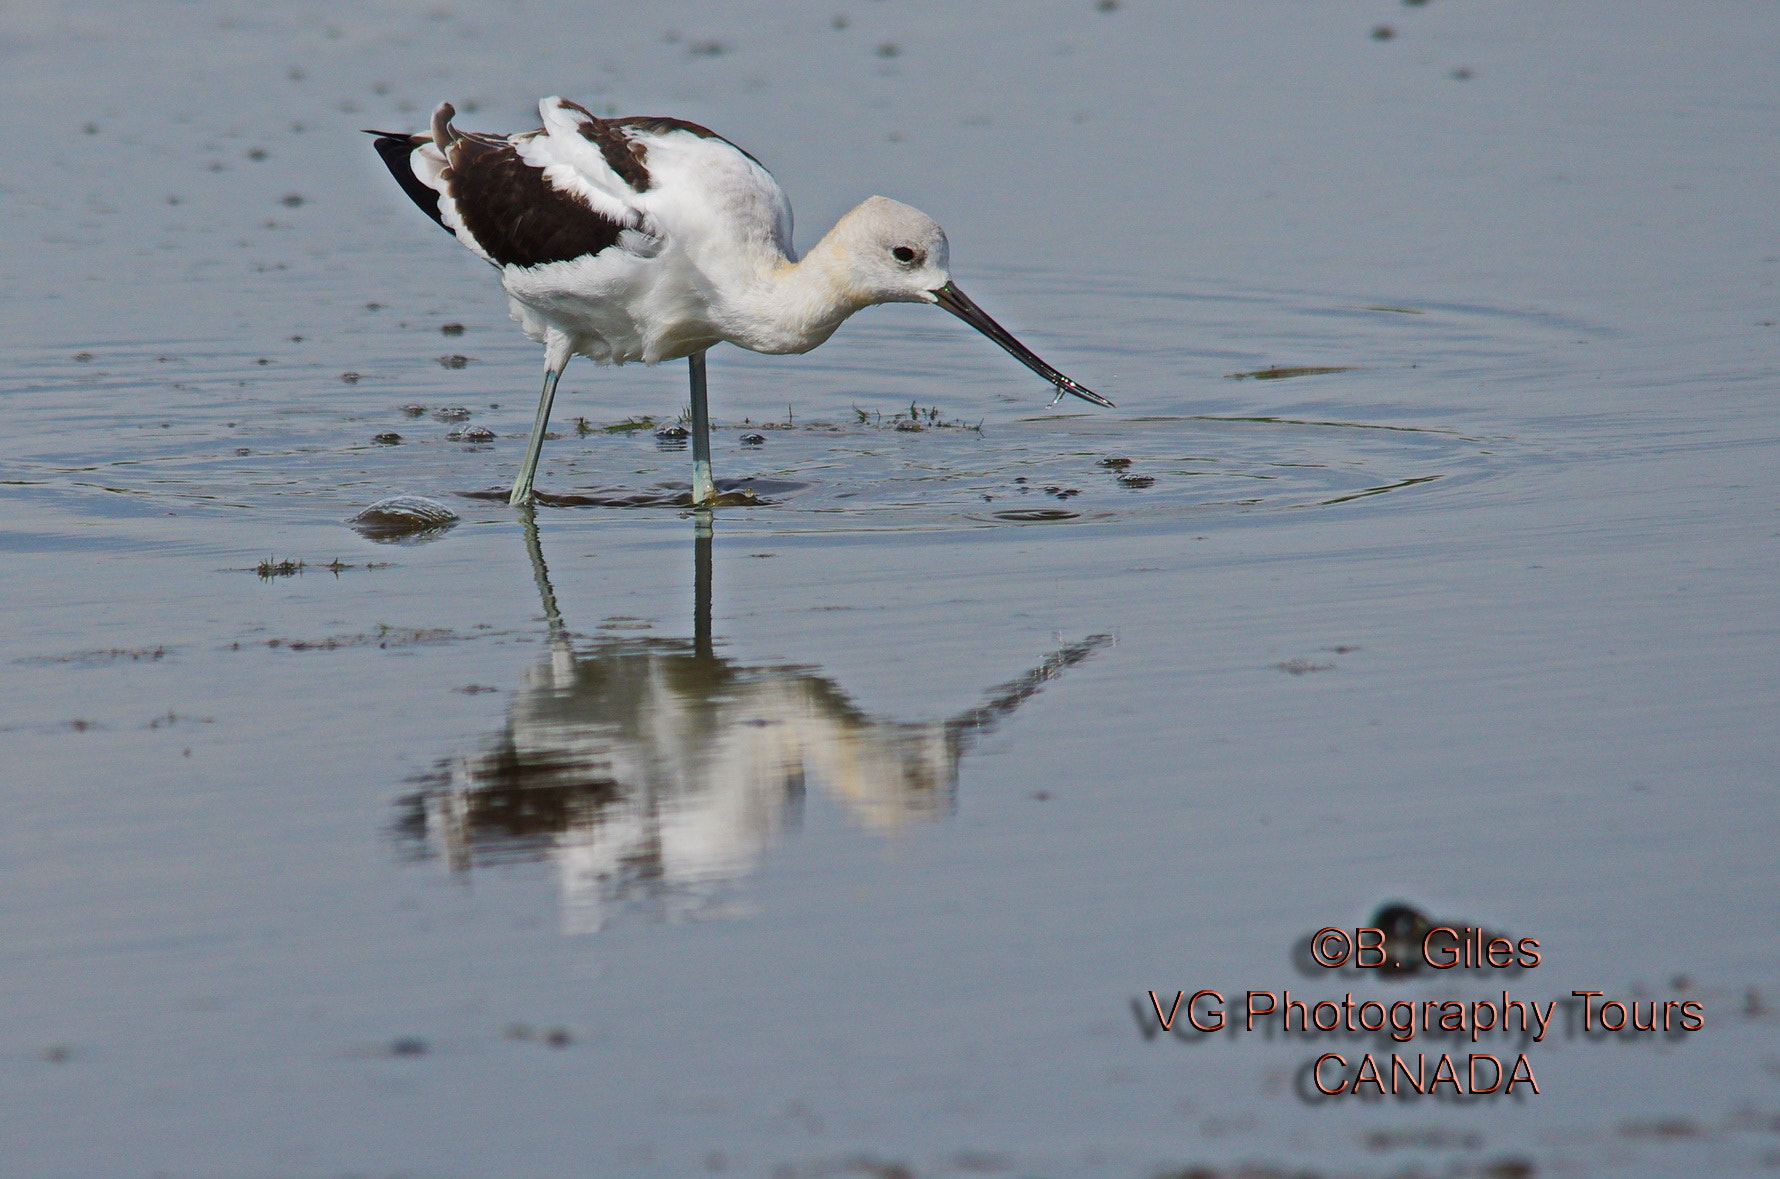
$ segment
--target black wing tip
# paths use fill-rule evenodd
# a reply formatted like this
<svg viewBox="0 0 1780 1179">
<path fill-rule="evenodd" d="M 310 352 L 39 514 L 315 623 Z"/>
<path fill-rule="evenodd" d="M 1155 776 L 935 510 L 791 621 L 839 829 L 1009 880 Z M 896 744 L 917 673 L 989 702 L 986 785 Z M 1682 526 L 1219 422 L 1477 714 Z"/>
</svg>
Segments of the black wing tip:
<svg viewBox="0 0 1780 1179">
<path fill-rule="evenodd" d="M 438 193 L 420 181 L 410 165 L 411 153 L 421 140 L 409 135 L 376 131 L 366 132 L 378 136 L 372 145 L 393 177 L 413 203 L 443 228 L 450 229 L 444 225 Z"/>
</svg>

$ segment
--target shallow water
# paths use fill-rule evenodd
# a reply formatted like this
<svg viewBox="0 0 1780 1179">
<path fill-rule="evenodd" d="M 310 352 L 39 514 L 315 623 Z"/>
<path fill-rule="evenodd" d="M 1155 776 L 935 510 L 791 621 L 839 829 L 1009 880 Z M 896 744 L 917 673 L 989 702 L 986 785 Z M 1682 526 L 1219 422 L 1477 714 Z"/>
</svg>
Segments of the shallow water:
<svg viewBox="0 0 1780 1179">
<path fill-rule="evenodd" d="M 0 1137 L 15 1175 L 1020 1174 L 1744 1174 L 1780 1159 L 1776 835 L 1776 302 L 1774 14 L 1765 6 L 1575 5 L 1559 13 L 1457 5 L 979 6 L 948 14 L 886 0 L 844 10 L 663 4 L 642 21 L 572 6 L 19 5 L 0 13 L 1 174 L 0 727 L 5 795 Z M 690 455 L 652 432 L 685 404 L 683 367 L 568 370 L 531 515 L 506 508 L 539 372 L 484 269 L 404 204 L 357 128 L 417 126 L 447 96 L 473 128 L 527 127 L 539 93 L 707 121 L 768 161 L 803 215 L 800 243 L 872 190 L 911 200 L 948 226 L 959 284 L 1047 359 L 1119 405 L 1081 413 L 961 325 L 917 307 L 875 308 L 808 357 L 711 356 L 716 469 L 738 498 L 707 526 L 678 509 Z M 1148 1006 L 1185 988 L 1357 1001 L 1607 998 L 1703 1002 L 1705 1028 L 1664 1038 L 1557 1032 L 1526 1050 L 1541 1091 L 1473 1101 L 1315 1100 L 1304 1069 L 1322 1052 L 1392 1051 L 1382 1040 L 1159 1033 Z M 1381 978 L 1304 967 L 1301 940 L 1393 902 L 1541 944 L 1538 968 Z M 378 540 L 348 521 L 393 495 L 427 496 L 461 517 L 450 529 Z M 1517 1054 L 1510 1040 L 1419 1040 L 1408 1051 Z"/>
</svg>

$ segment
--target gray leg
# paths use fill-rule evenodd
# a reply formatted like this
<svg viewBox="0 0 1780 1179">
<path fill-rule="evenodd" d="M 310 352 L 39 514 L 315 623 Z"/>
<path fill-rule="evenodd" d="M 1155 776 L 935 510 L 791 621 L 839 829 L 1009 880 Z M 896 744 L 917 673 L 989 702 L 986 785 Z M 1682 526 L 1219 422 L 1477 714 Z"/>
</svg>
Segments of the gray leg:
<svg viewBox="0 0 1780 1179">
<path fill-rule="evenodd" d="M 714 504 L 716 495 L 711 472 L 705 353 L 701 351 L 689 356 L 691 387 L 692 433 L 694 465 L 692 489 L 692 505 L 697 506 Z"/>
<path fill-rule="evenodd" d="M 531 502 L 534 479 L 561 369 L 553 367 L 547 371 L 534 424 L 520 473 L 513 486 L 509 500 L 510 505 L 515 507 Z"/>
</svg>

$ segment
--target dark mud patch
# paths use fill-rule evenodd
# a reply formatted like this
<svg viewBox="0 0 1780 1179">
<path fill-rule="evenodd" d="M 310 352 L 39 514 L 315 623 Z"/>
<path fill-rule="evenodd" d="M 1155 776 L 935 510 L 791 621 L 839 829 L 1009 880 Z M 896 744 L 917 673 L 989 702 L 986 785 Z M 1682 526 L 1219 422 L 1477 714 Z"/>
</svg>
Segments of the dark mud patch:
<svg viewBox="0 0 1780 1179">
<path fill-rule="evenodd" d="M 1000 521 L 1018 523 L 1052 523 L 1080 519 L 1080 513 L 1059 509 L 1011 509 L 992 513 L 993 518 Z"/>
<path fill-rule="evenodd" d="M 230 644 L 226 650 L 236 651 L 249 647 L 262 646 L 269 649 L 302 652 L 371 647 L 386 649 L 442 644 L 488 637 L 499 632 L 483 631 L 473 634 L 466 634 L 447 628 L 409 628 L 381 625 L 371 631 L 327 636 L 317 639 L 276 637 L 246 642 L 238 641 Z"/>
<path fill-rule="evenodd" d="M 1334 669 L 1336 665 L 1331 662 L 1319 662 L 1303 659 L 1295 658 L 1275 664 L 1275 669 L 1294 676 L 1300 676 Z"/>
<path fill-rule="evenodd" d="M 534 491 L 535 502 L 552 507 L 670 508 L 689 509 L 698 506 L 693 503 L 690 485 L 661 484 L 649 489 L 598 488 L 569 492 Z M 743 507 L 772 505 L 783 497 L 808 487 L 808 483 L 792 479 L 716 479 L 717 495 L 714 507 Z M 500 502 L 508 500 L 509 490 L 502 488 L 457 493 L 466 498 Z"/>
<path fill-rule="evenodd" d="M 171 655 L 176 648 L 164 645 L 131 649 L 114 648 L 87 650 L 55 655 L 31 656 L 14 659 L 13 664 L 42 666 L 59 665 L 102 666 L 123 662 L 159 662 Z"/>
<path fill-rule="evenodd" d="M 1244 372 L 1226 374 L 1228 379 L 1241 380 L 1245 379 L 1268 380 L 1275 380 L 1317 375 L 1322 375 L 1353 371 L 1353 366 L 1276 366 L 1268 368 Z"/>
</svg>

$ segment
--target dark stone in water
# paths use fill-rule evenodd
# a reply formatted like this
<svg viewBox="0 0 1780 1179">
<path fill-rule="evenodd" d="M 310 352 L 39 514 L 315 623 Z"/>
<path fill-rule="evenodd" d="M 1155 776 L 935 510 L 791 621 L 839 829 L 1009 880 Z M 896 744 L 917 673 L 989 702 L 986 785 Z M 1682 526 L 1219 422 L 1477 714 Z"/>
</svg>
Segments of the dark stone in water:
<svg viewBox="0 0 1780 1179">
<path fill-rule="evenodd" d="M 676 422 L 664 424 L 653 431 L 656 438 L 666 440 L 686 440 L 689 436 L 689 431 L 687 427 Z"/>
<path fill-rule="evenodd" d="M 349 521 L 362 536 L 377 542 L 409 542 L 436 537 L 459 522 L 459 515 L 438 501 L 418 496 L 401 495 L 380 500 L 366 508 Z"/>
<path fill-rule="evenodd" d="M 439 364 L 448 369 L 464 369 L 470 362 L 471 358 L 460 354 L 452 354 L 436 358 Z"/>
<path fill-rule="evenodd" d="M 446 436 L 450 440 L 461 441 L 471 443 L 485 443 L 494 440 L 497 436 L 493 431 L 481 426 L 473 426 L 451 432 Z"/>
<path fill-rule="evenodd" d="M 765 435 L 758 433 L 749 433 L 741 436 L 741 442 L 748 445 L 762 445 L 766 440 Z"/>
<path fill-rule="evenodd" d="M 1120 470 L 1130 467 L 1132 463 L 1131 458 L 1120 456 L 1109 456 L 1099 461 L 1099 465 L 1106 468 Z"/>
<path fill-rule="evenodd" d="M 419 404 L 408 404 L 401 407 L 401 412 L 410 417 L 419 417 L 424 415 L 427 411 L 427 407 Z"/>
<path fill-rule="evenodd" d="M 390 432 L 384 432 L 374 435 L 372 439 L 373 442 L 380 445 L 399 445 L 403 440 L 402 436 L 398 433 L 392 431 Z"/>
<path fill-rule="evenodd" d="M 1041 509 L 1021 510 L 1016 509 L 992 513 L 996 519 L 1012 522 L 1053 522 L 1070 520 L 1078 518 L 1079 513 L 1058 509 Z"/>
<path fill-rule="evenodd" d="M 1131 474 L 1127 473 L 1119 476 L 1117 481 L 1120 486 L 1136 489 L 1151 487 L 1155 481 L 1154 477 L 1145 475 Z"/>
<path fill-rule="evenodd" d="M 433 412 L 433 416 L 436 420 L 445 421 L 458 421 L 467 420 L 471 415 L 472 411 L 466 407 L 459 406 L 457 407 L 441 407 Z"/>
</svg>

